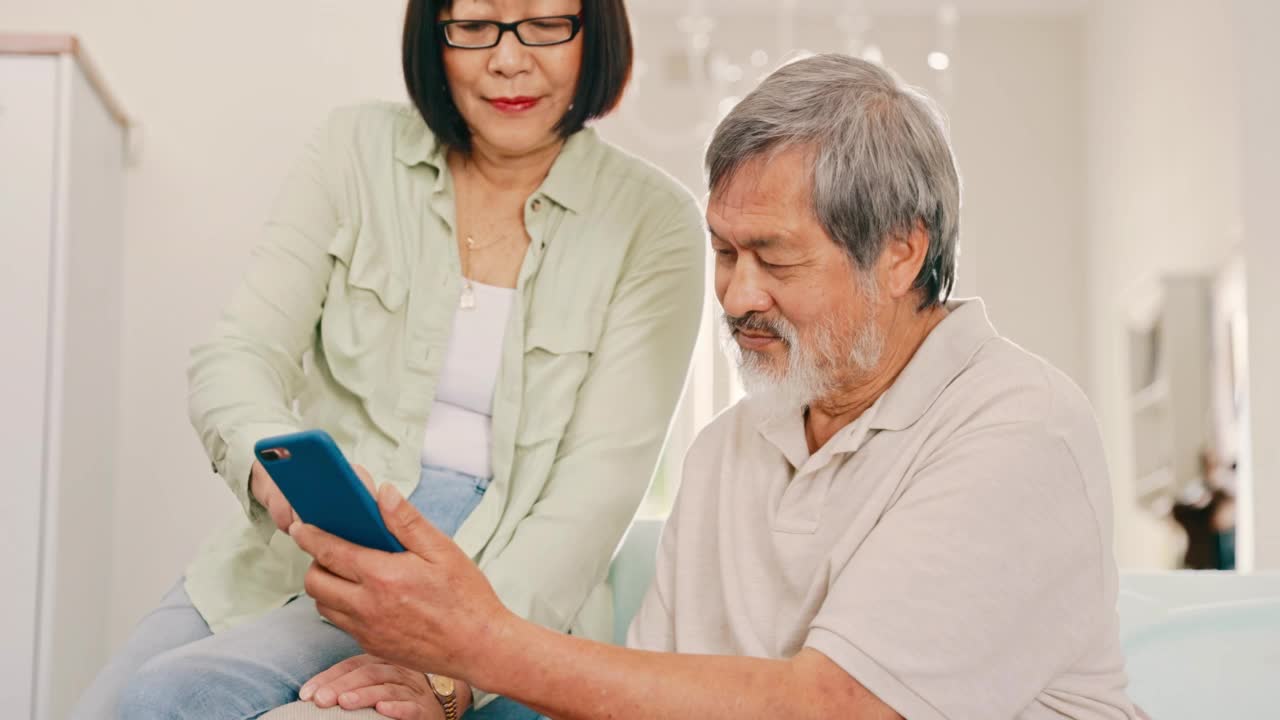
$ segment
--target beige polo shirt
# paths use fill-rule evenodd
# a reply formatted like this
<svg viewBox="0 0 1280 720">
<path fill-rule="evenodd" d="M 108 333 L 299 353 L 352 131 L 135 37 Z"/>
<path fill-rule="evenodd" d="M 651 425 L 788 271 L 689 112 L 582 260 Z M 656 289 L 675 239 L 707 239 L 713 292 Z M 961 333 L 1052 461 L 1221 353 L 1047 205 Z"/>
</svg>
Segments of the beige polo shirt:
<svg viewBox="0 0 1280 720">
<path fill-rule="evenodd" d="M 1096 423 L 1084 394 L 1063 374 L 995 333 L 979 300 L 956 302 L 896 381 L 874 406 L 811 456 L 799 412 L 778 415 L 751 397 L 721 415 L 701 434 L 687 456 L 682 487 L 661 543 L 655 580 L 630 631 L 630 646 L 660 651 L 790 658 L 806 646 L 819 651 L 909 720 L 1028 718 L 1133 718 L 1119 642 L 1109 482 Z"/>
</svg>

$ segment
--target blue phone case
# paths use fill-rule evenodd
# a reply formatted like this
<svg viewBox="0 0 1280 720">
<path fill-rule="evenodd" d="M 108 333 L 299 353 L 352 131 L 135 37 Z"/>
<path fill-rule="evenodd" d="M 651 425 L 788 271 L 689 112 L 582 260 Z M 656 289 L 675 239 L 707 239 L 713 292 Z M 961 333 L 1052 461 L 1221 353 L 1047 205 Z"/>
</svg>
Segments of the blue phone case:
<svg viewBox="0 0 1280 720">
<path fill-rule="evenodd" d="M 405 549 L 386 528 L 375 500 L 327 432 L 319 429 L 264 439 L 255 444 L 255 455 L 303 521 L 351 542 L 367 547 L 388 552 L 401 552 Z"/>
</svg>

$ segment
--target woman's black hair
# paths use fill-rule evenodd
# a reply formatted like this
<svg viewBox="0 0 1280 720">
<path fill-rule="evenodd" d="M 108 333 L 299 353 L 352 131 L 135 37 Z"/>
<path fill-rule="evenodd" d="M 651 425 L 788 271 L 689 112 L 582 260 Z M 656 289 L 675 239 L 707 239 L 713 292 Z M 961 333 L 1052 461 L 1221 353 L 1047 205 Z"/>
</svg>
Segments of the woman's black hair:
<svg viewBox="0 0 1280 720">
<path fill-rule="evenodd" d="M 583 42 L 581 69 L 571 106 L 556 126 L 557 132 L 565 138 L 582 129 L 588 121 L 607 115 L 618 105 L 630 78 L 633 59 L 633 42 L 624 0 L 582 0 Z M 438 24 L 440 13 L 451 5 L 451 0 L 409 0 L 406 13 L 402 51 L 403 72 L 409 96 L 428 126 L 439 140 L 453 148 L 468 153 L 471 148 L 471 134 L 450 95 L 443 65 L 443 39 Z"/>
</svg>

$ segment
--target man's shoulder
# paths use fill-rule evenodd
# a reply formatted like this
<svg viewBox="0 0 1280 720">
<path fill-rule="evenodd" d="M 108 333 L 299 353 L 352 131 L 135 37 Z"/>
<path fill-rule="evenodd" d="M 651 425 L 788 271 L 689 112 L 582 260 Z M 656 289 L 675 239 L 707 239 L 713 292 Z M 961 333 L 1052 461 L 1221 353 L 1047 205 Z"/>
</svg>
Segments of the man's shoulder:
<svg viewBox="0 0 1280 720">
<path fill-rule="evenodd" d="M 1096 420 L 1089 400 L 1075 381 L 1045 359 L 1030 352 L 1002 336 L 996 336 L 985 342 L 939 398 L 941 404 L 952 410 L 963 408 L 964 429 L 975 430 L 994 425 L 1025 424 L 1040 426 L 1048 432 L 1058 434 L 1081 425 L 1096 426 Z"/>
<path fill-rule="evenodd" d="M 994 461 L 1011 464 L 1028 453 L 1035 454 L 1044 471 L 1032 482 L 1054 484 L 1070 477 L 1098 503 L 1104 491 L 1109 492 L 1109 475 L 1099 426 L 1090 402 L 1078 384 L 1046 360 L 999 336 L 986 341 L 958 376 L 951 382 L 928 413 L 931 433 L 936 433 L 930 445 L 941 456 L 970 453 L 976 447 L 987 447 Z"/>
<path fill-rule="evenodd" d="M 765 442 L 760 430 L 761 424 L 768 420 L 770 409 L 767 404 L 758 398 L 747 396 L 722 411 L 697 433 L 685 456 L 682 489 L 691 482 L 698 485 L 715 482 L 715 478 L 723 477 L 726 463 L 737 467 L 745 463 L 754 463 Z"/>
<path fill-rule="evenodd" d="M 744 397 L 718 414 L 696 434 L 686 457 L 692 460 L 696 455 L 701 460 L 707 460 L 712 456 L 722 455 L 727 444 L 739 445 L 744 441 L 750 442 L 750 434 L 756 432 L 755 427 L 759 422 L 757 405 L 751 397 Z"/>
</svg>

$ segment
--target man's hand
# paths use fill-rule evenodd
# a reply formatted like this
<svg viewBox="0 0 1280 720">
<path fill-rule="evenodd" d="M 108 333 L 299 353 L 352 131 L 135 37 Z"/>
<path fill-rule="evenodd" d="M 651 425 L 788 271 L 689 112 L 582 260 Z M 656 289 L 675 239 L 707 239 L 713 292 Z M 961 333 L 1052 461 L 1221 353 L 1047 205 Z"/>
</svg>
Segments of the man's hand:
<svg viewBox="0 0 1280 720">
<path fill-rule="evenodd" d="M 315 676 L 302 687 L 299 696 L 301 700 L 311 702 L 322 709 L 337 705 L 347 710 L 373 708 L 381 715 L 399 720 L 441 720 L 444 716 L 443 708 L 422 673 L 392 664 L 371 655 L 361 655 L 346 660 Z M 464 683 L 458 683 L 459 715 L 470 705 L 470 692 Z"/>
<path fill-rule="evenodd" d="M 901 719 L 897 713 L 833 661 L 809 647 L 790 660 L 646 652 L 626 649 L 567 635 L 524 620 L 504 608 L 484 576 L 452 540 L 433 527 L 389 484 L 379 488 L 378 504 L 386 525 L 408 551 L 390 554 L 354 545 L 308 525 L 294 524 L 290 533 L 300 547 L 315 558 L 304 584 L 322 616 L 353 636 L 365 650 L 383 662 L 355 661 L 377 666 L 353 684 L 407 685 L 406 672 L 434 671 L 515 700 L 545 716 L 574 720 L 593 720 L 606 716 L 627 720 L 681 717 L 718 718 L 856 718 L 860 720 Z M 317 676 L 300 695 L 316 697 L 329 678 Z"/>
<path fill-rule="evenodd" d="M 251 470 L 250 490 L 252 495 L 267 511 L 278 529 L 282 532 L 287 533 L 290 526 L 297 520 L 297 516 L 292 507 L 262 464 L 255 461 Z"/>
<path fill-rule="evenodd" d="M 499 638 L 518 619 L 503 606 L 483 574 L 453 542 L 433 526 L 391 485 L 383 485 L 377 493 L 378 505 L 386 525 L 408 552 L 388 553 L 357 546 L 308 525 L 297 523 L 289 530 L 296 543 L 315 559 L 305 578 L 305 590 L 314 599 L 321 615 L 353 636 L 365 651 L 411 670 L 437 672 L 453 678 L 467 679 L 484 666 L 487 653 L 498 648 Z"/>
</svg>

